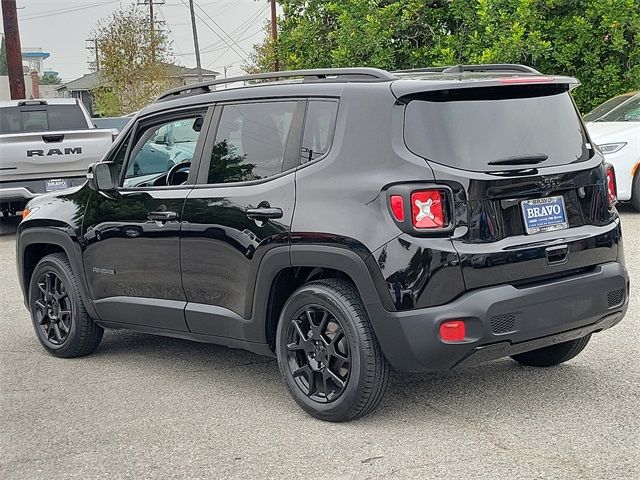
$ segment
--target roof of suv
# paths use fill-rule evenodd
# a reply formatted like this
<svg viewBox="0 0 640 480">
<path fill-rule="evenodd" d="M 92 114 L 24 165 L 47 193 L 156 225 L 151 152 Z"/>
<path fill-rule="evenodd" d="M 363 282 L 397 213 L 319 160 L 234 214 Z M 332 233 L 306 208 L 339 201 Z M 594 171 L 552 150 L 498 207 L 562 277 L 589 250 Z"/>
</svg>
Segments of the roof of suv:
<svg viewBox="0 0 640 480">
<path fill-rule="evenodd" d="M 265 94 L 252 90 L 259 87 L 269 87 L 269 95 L 282 96 L 284 88 L 288 94 L 307 95 L 311 92 L 322 95 L 339 95 L 345 84 L 359 84 L 386 83 L 393 84 L 391 91 L 397 98 L 419 92 L 456 88 L 460 88 L 524 84 L 560 84 L 567 85 L 571 88 L 580 84 L 575 78 L 562 76 L 545 76 L 531 67 L 517 64 L 487 64 L 485 65 L 459 65 L 451 67 L 433 67 L 392 72 L 374 68 L 346 68 L 303 70 L 261 73 L 211 81 L 174 88 L 160 95 L 154 104 L 144 109 L 143 113 L 149 113 L 173 106 L 180 100 L 179 105 L 192 105 L 221 100 L 219 96 L 243 98 L 254 97 L 248 94 L 247 89 L 251 89 L 257 99 Z M 224 90 L 215 88 L 224 84 Z M 158 105 L 169 101 L 171 105 Z"/>
</svg>

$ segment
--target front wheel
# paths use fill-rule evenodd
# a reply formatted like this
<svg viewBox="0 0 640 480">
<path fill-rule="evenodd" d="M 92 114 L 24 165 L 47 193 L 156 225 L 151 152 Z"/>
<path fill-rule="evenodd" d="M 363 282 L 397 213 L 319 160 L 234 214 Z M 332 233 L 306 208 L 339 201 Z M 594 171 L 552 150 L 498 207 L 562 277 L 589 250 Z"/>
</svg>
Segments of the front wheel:
<svg viewBox="0 0 640 480">
<path fill-rule="evenodd" d="M 96 324 L 89 316 L 85 308 L 81 297 L 78 283 L 67 257 L 61 253 L 55 253 L 46 256 L 37 264 L 32 275 L 29 288 L 29 303 L 32 320 L 37 337 L 44 348 L 52 355 L 67 358 L 83 356 L 93 352 L 99 344 L 103 335 L 103 328 Z"/>
<path fill-rule="evenodd" d="M 328 279 L 311 282 L 302 286 L 293 293 L 284 306 L 278 325 L 276 341 L 276 351 L 280 370 L 290 393 L 298 405 L 309 414 L 321 420 L 336 422 L 348 421 L 365 415 L 373 411 L 382 399 L 389 378 L 389 367 L 381 351 L 358 293 L 352 284 L 344 280 Z"/>
<path fill-rule="evenodd" d="M 581 353 L 588 343 L 591 337 L 590 335 L 574 340 L 515 355 L 510 357 L 521 364 L 528 366 L 541 367 L 550 367 L 558 365 L 571 359 Z"/>
</svg>

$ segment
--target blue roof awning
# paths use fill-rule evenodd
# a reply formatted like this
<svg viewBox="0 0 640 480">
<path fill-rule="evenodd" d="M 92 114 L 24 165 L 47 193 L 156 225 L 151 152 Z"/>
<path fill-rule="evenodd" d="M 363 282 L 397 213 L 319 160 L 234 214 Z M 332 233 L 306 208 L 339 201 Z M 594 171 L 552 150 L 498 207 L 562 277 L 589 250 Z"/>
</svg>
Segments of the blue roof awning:
<svg viewBox="0 0 640 480">
<path fill-rule="evenodd" d="M 25 58 L 41 58 L 45 59 L 50 57 L 50 53 L 46 52 L 22 52 L 22 57 Z"/>
</svg>

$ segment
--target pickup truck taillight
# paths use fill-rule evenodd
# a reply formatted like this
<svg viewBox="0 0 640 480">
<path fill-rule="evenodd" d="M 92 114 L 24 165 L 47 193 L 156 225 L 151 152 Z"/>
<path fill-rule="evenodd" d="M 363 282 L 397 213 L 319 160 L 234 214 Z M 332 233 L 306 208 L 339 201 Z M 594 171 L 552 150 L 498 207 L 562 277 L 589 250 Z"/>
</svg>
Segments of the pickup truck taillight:
<svg viewBox="0 0 640 480">
<path fill-rule="evenodd" d="M 448 188 L 439 186 L 425 189 L 423 185 L 411 184 L 409 185 L 397 185 L 390 188 L 388 192 L 388 204 L 391 215 L 396 224 L 404 231 L 411 234 L 434 233 L 447 231 L 453 228 L 451 217 L 451 193 Z"/>
<path fill-rule="evenodd" d="M 609 164 L 606 164 L 606 176 L 607 190 L 609 206 L 614 206 L 617 202 L 617 189 L 615 175 L 615 171 L 613 166 Z"/>
</svg>

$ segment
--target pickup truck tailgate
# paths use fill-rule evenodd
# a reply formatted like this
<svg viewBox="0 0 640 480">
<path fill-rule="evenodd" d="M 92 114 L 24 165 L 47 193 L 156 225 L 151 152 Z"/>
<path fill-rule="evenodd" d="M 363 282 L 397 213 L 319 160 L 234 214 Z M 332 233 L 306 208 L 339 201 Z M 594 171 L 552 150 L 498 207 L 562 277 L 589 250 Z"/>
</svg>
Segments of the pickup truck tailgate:
<svg viewBox="0 0 640 480">
<path fill-rule="evenodd" d="M 0 135 L 0 177 L 2 181 L 29 180 L 37 178 L 60 178 L 84 175 L 90 163 L 100 161 L 112 144 L 112 131 L 108 129 L 88 129 L 72 131 L 51 131 L 45 132 L 8 134 Z"/>
</svg>

